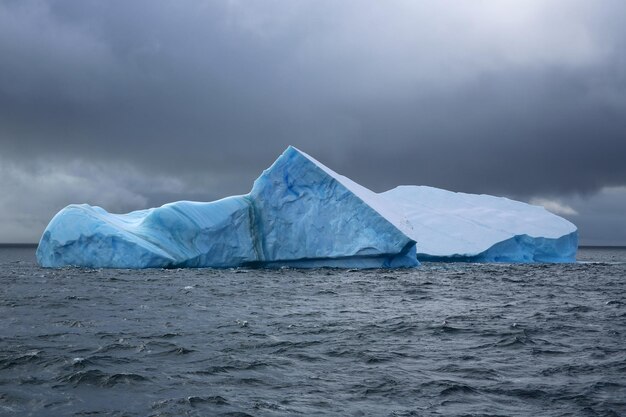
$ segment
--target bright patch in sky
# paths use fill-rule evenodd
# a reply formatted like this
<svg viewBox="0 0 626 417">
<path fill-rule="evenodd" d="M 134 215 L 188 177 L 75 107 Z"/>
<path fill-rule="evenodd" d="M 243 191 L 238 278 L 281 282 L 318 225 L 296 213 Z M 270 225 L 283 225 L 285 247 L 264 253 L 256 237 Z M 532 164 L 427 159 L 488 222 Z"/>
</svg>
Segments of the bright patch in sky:
<svg viewBox="0 0 626 417">
<path fill-rule="evenodd" d="M 534 198 L 529 202 L 534 205 L 543 206 L 547 210 L 555 214 L 560 215 L 578 215 L 577 211 L 573 208 L 556 200 L 552 200 L 544 198 Z"/>
</svg>

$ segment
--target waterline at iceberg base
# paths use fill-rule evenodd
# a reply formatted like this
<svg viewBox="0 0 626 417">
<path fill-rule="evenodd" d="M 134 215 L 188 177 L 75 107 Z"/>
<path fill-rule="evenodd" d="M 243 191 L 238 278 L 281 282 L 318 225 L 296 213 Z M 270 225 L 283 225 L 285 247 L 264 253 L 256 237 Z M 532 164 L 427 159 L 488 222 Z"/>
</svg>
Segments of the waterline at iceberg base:
<svg viewBox="0 0 626 417">
<path fill-rule="evenodd" d="M 45 267 L 79 266 L 99 268 L 256 267 L 299 267 L 392 268 L 418 266 L 419 260 L 497 262 L 573 262 L 577 251 L 577 228 L 568 221 L 541 208 L 503 198 L 450 192 L 430 187 L 404 186 L 382 193 L 376 193 L 338 174 L 298 149 L 290 146 L 255 182 L 250 194 L 230 197 L 208 203 L 183 201 L 125 214 L 111 214 L 101 208 L 85 204 L 68 206 L 55 215 L 44 232 L 36 252 L 38 263 Z"/>
</svg>

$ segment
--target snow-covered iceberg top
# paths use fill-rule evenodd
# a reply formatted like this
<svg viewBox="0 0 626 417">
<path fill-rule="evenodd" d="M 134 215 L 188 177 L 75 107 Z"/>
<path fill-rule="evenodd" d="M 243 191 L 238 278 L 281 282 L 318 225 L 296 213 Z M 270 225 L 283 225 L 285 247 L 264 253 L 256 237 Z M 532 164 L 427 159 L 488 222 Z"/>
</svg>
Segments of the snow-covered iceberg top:
<svg viewBox="0 0 626 417">
<path fill-rule="evenodd" d="M 575 262 L 578 237 L 577 228 L 570 222 L 554 214 L 539 206 L 535 206 L 501 197 L 453 192 L 426 186 L 400 186 L 379 195 L 399 209 L 411 223 L 413 229 L 406 234 L 417 241 L 417 258 L 423 260 L 493 262 Z"/>
<path fill-rule="evenodd" d="M 85 205 L 71 205 L 58 212 L 44 232 L 37 250 L 37 260 L 44 267 L 78 266 L 124 268 L 171 267 L 347 267 L 351 268 L 410 267 L 419 265 L 418 259 L 441 260 L 528 262 L 536 261 L 565 262 L 574 260 L 577 246 L 577 230 L 571 223 L 538 207 L 501 198 L 455 193 L 428 187 L 401 187 L 378 194 L 336 173 L 313 158 L 291 146 L 255 181 L 250 193 L 207 203 L 182 201 L 126 214 L 112 214 L 99 207 Z"/>
</svg>

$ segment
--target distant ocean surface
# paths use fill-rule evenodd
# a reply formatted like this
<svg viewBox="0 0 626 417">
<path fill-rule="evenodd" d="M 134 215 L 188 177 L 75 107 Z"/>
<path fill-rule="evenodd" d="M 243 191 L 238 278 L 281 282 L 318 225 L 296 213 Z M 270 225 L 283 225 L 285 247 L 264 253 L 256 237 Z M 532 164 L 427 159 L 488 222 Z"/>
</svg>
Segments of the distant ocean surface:
<svg viewBox="0 0 626 417">
<path fill-rule="evenodd" d="M 626 249 L 583 248 L 579 252 L 579 263 L 559 265 L 449 264 L 427 263 L 413 270 L 209 270 L 139 270 L 41 269 L 34 261 L 34 248 L 0 248 L 0 416 L 303 416 L 318 415 L 357 416 L 626 416 Z"/>
</svg>

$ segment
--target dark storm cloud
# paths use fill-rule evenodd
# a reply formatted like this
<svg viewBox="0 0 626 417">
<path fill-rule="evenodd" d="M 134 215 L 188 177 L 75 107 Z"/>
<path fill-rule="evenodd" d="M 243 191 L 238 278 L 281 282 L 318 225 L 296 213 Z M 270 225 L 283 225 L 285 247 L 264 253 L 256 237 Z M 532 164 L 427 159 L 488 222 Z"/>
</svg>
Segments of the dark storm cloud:
<svg viewBox="0 0 626 417">
<path fill-rule="evenodd" d="M 396 137 L 396 149 L 386 151 L 378 158 L 381 166 L 388 167 L 387 174 L 397 181 L 412 183 L 416 181 L 464 191 L 505 193 L 527 196 L 536 193 L 554 193 L 591 192 L 607 185 L 626 184 L 626 127 L 625 123 L 626 103 L 607 103 L 607 97 L 594 97 L 589 85 L 601 81 L 609 92 L 619 84 L 616 74 L 592 74 L 588 80 L 587 74 L 558 72 L 534 74 L 487 74 L 482 82 L 459 89 L 449 96 L 433 98 L 429 103 L 395 103 L 386 109 L 388 125 L 378 124 L 374 118 L 377 109 L 369 108 L 364 113 L 363 137 L 368 138 L 366 147 L 358 149 L 353 156 L 359 174 L 366 180 L 368 167 L 368 155 L 375 155 L 377 138 Z M 408 114 L 417 108 L 421 114 L 412 116 Z M 381 181 L 383 187 L 389 185 Z"/>
<path fill-rule="evenodd" d="M 626 222 L 624 216 L 626 205 L 626 187 L 607 187 L 592 196 L 570 196 L 557 201 L 563 206 L 570 209 L 561 214 L 577 225 L 582 244 L 587 245 L 612 246 L 626 244 Z M 569 212 L 574 206 L 575 212 Z"/>
<path fill-rule="evenodd" d="M 249 190 L 252 181 L 289 143 L 298 146 L 337 170 L 378 191 L 403 183 L 433 185 L 462 191 L 504 194 L 522 198 L 594 193 L 606 186 L 626 185 L 626 31 L 622 23 L 626 5 L 621 1 L 585 2 L 568 1 L 432 2 L 270 1 L 266 2 L 64 1 L 13 1 L 0 4 L 0 161 L 12 161 L 3 185 L 7 207 L 35 198 L 18 192 L 28 180 L 35 195 L 44 186 L 43 177 L 53 171 L 58 181 L 44 185 L 51 195 L 63 187 L 66 197 L 31 216 L 46 219 L 63 203 L 90 199 L 121 211 L 180 198 L 208 199 Z M 79 192 L 75 179 L 82 176 L 87 186 L 119 190 L 100 197 Z"/>
</svg>

